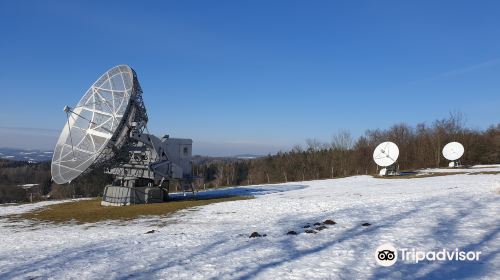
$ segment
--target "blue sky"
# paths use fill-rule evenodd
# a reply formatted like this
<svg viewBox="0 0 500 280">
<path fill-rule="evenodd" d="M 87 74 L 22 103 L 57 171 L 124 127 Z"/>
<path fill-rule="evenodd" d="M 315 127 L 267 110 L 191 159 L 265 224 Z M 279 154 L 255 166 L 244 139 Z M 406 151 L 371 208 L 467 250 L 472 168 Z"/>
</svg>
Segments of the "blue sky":
<svg viewBox="0 0 500 280">
<path fill-rule="evenodd" d="M 356 137 L 371 128 L 386 128 L 397 122 L 414 124 L 446 117 L 451 110 L 458 110 L 466 115 L 468 127 L 483 129 L 500 121 L 500 2 L 495 1 L 185 1 L 13 1 L 0 1 L 0 78 L 2 100 L 0 114 L 0 146 L 51 149 L 65 121 L 63 105 L 74 105 L 91 84 L 106 70 L 118 64 L 130 64 L 138 73 L 150 119 L 149 128 L 154 134 L 194 138 L 195 153 L 214 155 L 249 153 L 263 154 L 303 143 L 308 137 L 328 141 L 338 130 L 349 130 Z"/>
</svg>

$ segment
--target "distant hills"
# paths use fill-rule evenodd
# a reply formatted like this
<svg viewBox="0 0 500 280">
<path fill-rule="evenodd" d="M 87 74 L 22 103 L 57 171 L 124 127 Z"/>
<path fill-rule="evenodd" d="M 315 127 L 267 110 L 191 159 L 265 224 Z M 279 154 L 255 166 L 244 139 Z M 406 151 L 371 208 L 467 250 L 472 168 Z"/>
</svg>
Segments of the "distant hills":
<svg viewBox="0 0 500 280">
<path fill-rule="evenodd" d="M 238 155 L 232 156 L 233 158 L 242 159 L 253 159 L 257 158 L 264 157 L 263 155 L 245 154 L 242 154 Z"/>
<path fill-rule="evenodd" d="M 264 156 L 259 155 L 247 154 L 240 154 L 242 155 L 226 156 L 217 156 L 219 157 L 211 156 L 206 156 L 194 155 L 192 159 L 193 163 L 196 165 L 201 165 L 213 163 L 228 163 L 235 162 L 241 160 L 246 160 L 259 158 Z"/>
<path fill-rule="evenodd" d="M 39 162 L 50 161 L 52 158 L 53 152 L 44 150 L 31 150 L 11 148 L 0 148 L 0 158 L 10 160 L 21 161 L 34 162 L 32 163 Z"/>
<path fill-rule="evenodd" d="M 0 159 L 5 159 L 10 160 L 32 162 L 34 163 L 39 162 L 49 161 L 52 159 L 53 151 L 41 150 L 34 150 L 11 148 L 0 148 Z M 192 159 L 197 163 L 208 161 L 213 161 L 214 159 L 218 159 L 222 161 L 229 161 L 237 159 L 253 159 L 257 158 L 262 157 L 262 155 L 246 154 L 240 154 L 238 155 L 223 157 L 196 156 Z"/>
</svg>

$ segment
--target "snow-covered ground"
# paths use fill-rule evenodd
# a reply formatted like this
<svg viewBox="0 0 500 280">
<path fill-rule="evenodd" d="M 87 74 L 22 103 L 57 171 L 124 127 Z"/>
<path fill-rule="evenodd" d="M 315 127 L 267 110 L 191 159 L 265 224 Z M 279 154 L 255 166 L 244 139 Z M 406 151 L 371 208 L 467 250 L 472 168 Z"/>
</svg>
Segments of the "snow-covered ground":
<svg viewBox="0 0 500 280">
<path fill-rule="evenodd" d="M 104 222 L 95 224 L 75 225 L 37 224 L 30 227 L 28 222 L 10 221 L 4 215 L 29 211 L 33 207 L 21 206 L 0 206 L 0 279 L 20 278 L 93 279 L 133 278 L 214 279 L 405 279 L 451 279 L 456 278 L 483 279 L 500 279 L 500 175 L 486 174 L 473 175 L 457 174 L 446 176 L 406 179 L 381 179 L 364 176 L 273 185 L 253 186 L 202 193 L 199 195 L 213 195 L 218 193 L 247 194 L 254 195 L 256 199 L 219 203 L 180 211 L 171 216 L 136 219 L 124 226 L 122 222 Z M 378 266 L 374 256 L 376 248 L 383 243 L 391 243 L 397 248 L 414 248 L 418 250 L 446 250 L 481 251 L 480 261 L 422 261 L 417 264 L 400 260 L 390 267 Z M 302 226 L 327 220 L 338 222 L 323 230 L 308 234 Z M 248 238 L 255 230 L 266 237 Z M 500 171 L 500 166 L 492 166 L 493 171 Z M 293 230 L 299 235 L 286 235 Z M 144 234 L 154 229 L 154 233 Z"/>
<path fill-rule="evenodd" d="M 43 207 L 52 205 L 57 204 L 69 202 L 76 202 L 80 200 L 88 200 L 88 198 L 82 198 L 78 199 L 57 200 L 51 201 L 46 201 L 35 203 L 12 204 L 3 204 L 5 205 L 0 204 L 0 226 L 5 225 L 1 219 L 7 215 L 18 214 L 27 212 L 39 209 Z"/>
</svg>

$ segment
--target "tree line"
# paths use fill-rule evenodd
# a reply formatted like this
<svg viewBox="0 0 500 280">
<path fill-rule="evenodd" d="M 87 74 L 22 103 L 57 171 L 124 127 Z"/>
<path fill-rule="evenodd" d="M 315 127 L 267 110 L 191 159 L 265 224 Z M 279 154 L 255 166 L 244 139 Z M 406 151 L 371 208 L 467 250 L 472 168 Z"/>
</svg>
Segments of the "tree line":
<svg viewBox="0 0 500 280">
<path fill-rule="evenodd" d="M 412 126 L 403 123 L 397 124 L 385 130 L 378 129 L 366 131 L 364 135 L 354 139 L 348 131 L 341 131 L 333 136 L 330 142 L 326 143 L 313 139 L 307 139 L 305 147 L 295 146 L 290 151 L 282 152 L 257 159 L 226 162 L 222 161 L 205 163 L 195 167 L 195 173 L 204 178 L 206 186 L 213 187 L 239 185 L 260 184 L 333 178 L 355 175 L 368 174 L 377 174 L 378 168 L 372 159 L 374 148 L 382 142 L 391 141 L 399 145 L 400 153 L 397 162 L 401 170 L 409 170 L 436 167 L 444 167 L 448 165 L 448 160 L 444 159 L 441 152 L 444 145 L 452 141 L 457 141 L 463 144 L 466 152 L 460 160 L 463 165 L 500 163 L 500 124 L 492 126 L 485 130 L 465 128 L 463 115 L 459 113 L 451 113 L 448 118 L 437 120 L 430 125 L 423 123 Z"/>
<path fill-rule="evenodd" d="M 453 113 L 447 118 L 434 121 L 430 126 L 423 123 L 412 126 L 402 123 L 394 125 L 387 129 L 368 130 L 355 140 L 348 131 L 341 131 L 334 135 L 330 142 L 322 142 L 315 139 L 308 139 L 304 147 L 297 145 L 290 150 L 255 159 L 238 160 L 229 158 L 209 158 L 201 157 L 193 159 L 193 173 L 203 179 L 203 185 L 198 188 L 289 182 L 343 177 L 353 175 L 376 174 L 378 169 L 372 158 L 375 147 L 381 142 L 390 141 L 394 142 L 399 146 L 400 154 L 397 162 L 401 170 L 448 166 L 448 161 L 442 157 L 441 151 L 444 145 L 452 141 L 457 141 L 463 144 L 465 153 L 461 160 L 463 165 L 500 163 L 500 124 L 494 125 L 484 130 L 473 129 L 465 127 L 463 116 L 459 113 Z M 30 191 L 36 192 L 35 200 L 49 194 L 51 198 L 67 198 L 76 196 L 93 197 L 102 195 L 105 186 L 113 181 L 111 175 L 105 174 L 103 169 L 97 169 L 77 178 L 69 185 L 57 185 L 51 181 L 50 162 L 32 163 L 0 160 L 0 203 L 28 200 L 27 192 L 18 185 L 37 183 L 38 187 Z"/>
<path fill-rule="evenodd" d="M 82 176 L 68 185 L 56 185 L 51 179 L 50 162 L 31 163 L 22 161 L 0 160 L 0 203 L 17 202 L 29 201 L 30 199 L 37 200 L 50 198 L 57 199 L 77 197 L 95 197 L 101 195 L 106 185 L 111 183 L 112 179 L 109 174 L 105 174 L 103 169 L 96 169 Z M 23 185 L 37 184 L 29 188 L 23 189 Z"/>
</svg>

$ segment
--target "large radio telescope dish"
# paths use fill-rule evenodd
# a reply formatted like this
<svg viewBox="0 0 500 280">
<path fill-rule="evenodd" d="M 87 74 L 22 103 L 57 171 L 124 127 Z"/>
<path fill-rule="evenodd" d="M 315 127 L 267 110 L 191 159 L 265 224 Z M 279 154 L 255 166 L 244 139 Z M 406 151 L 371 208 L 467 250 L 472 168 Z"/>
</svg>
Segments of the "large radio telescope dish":
<svg viewBox="0 0 500 280">
<path fill-rule="evenodd" d="M 445 158 L 451 161 L 454 161 L 459 159 L 464 153 L 464 148 L 462 144 L 458 142 L 450 142 L 443 147 L 442 153 Z"/>
<path fill-rule="evenodd" d="M 380 166 L 385 167 L 389 166 L 395 163 L 399 155 L 399 149 L 397 145 L 395 143 L 391 142 L 383 142 L 376 147 L 373 154 L 373 158 L 376 164 Z"/>
<path fill-rule="evenodd" d="M 96 165 L 110 159 L 114 155 L 114 151 L 122 145 L 127 135 L 126 127 L 138 112 L 137 108 L 144 108 L 142 101 L 142 92 L 134 71 L 128 65 L 119 65 L 107 71 L 91 86 L 74 108 L 66 106 L 63 110 L 67 113 L 68 118 L 55 147 L 51 167 L 52 177 L 55 183 L 62 184 L 70 182 L 88 169 L 92 165 Z M 145 117 L 145 109 L 143 112 Z"/>
</svg>

